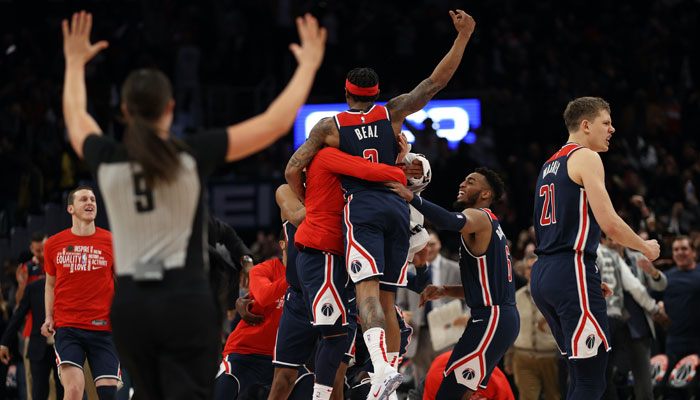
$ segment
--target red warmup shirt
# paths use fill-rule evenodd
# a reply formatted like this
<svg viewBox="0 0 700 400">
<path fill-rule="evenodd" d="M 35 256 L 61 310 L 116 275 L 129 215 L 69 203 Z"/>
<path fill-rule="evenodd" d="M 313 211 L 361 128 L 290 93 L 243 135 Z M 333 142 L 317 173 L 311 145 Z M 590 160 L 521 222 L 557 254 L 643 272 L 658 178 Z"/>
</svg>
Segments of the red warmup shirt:
<svg viewBox="0 0 700 400">
<path fill-rule="evenodd" d="M 234 331 L 228 337 L 223 353 L 224 359 L 228 354 L 235 353 L 242 354 L 273 355 L 277 331 L 283 310 L 284 296 L 288 286 L 285 274 L 286 267 L 280 260 L 275 258 L 256 265 L 249 272 L 249 282 L 250 298 L 254 300 L 250 309 L 252 313 L 264 316 L 264 321 L 260 324 L 253 326 L 241 320 Z"/>
<path fill-rule="evenodd" d="M 515 400 L 515 399 L 507 379 L 500 369 L 496 366 L 491 375 L 486 389 L 479 388 L 472 396 L 471 399 L 476 400 Z M 444 377 L 443 372 L 453 351 L 448 351 L 435 358 L 431 365 L 426 377 L 424 391 L 423 400 L 434 400 L 440 385 Z"/>
<path fill-rule="evenodd" d="M 402 170 L 398 167 L 372 162 L 363 158 L 349 155 L 335 148 L 326 147 L 320 150 L 315 156 L 307 169 L 306 182 L 305 219 L 300 225 L 295 235 L 295 243 L 299 249 L 303 246 L 340 255 L 344 255 L 343 230 L 342 220 L 343 216 L 344 198 L 339 175 L 346 175 L 373 182 L 390 181 L 396 181 L 406 185 L 406 177 Z"/>
<path fill-rule="evenodd" d="M 76 236 L 68 229 L 50 237 L 46 242 L 44 249 L 45 271 L 47 275 L 56 277 L 54 292 L 54 321 L 56 327 L 71 327 L 99 331 L 111 331 L 110 310 L 114 292 L 114 274 L 112 236 L 110 232 L 97 227 L 95 233 L 89 236 Z"/>
</svg>

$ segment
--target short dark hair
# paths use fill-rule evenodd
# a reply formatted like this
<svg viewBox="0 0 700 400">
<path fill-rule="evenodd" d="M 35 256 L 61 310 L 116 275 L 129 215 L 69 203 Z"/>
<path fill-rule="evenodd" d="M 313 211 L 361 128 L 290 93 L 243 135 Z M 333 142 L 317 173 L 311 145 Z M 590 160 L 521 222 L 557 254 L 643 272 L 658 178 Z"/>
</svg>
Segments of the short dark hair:
<svg viewBox="0 0 700 400">
<path fill-rule="evenodd" d="M 572 132 L 576 131 L 581 122 L 585 119 L 592 120 L 596 117 L 601 110 L 605 110 L 610 114 L 610 105 L 603 99 L 599 97 L 581 97 L 573 100 L 568 103 L 563 115 L 564 120 L 568 131 Z"/>
<path fill-rule="evenodd" d="M 69 192 L 67 199 L 67 205 L 73 205 L 74 200 L 76 192 L 82 190 L 89 190 L 93 192 L 94 194 L 94 189 L 91 187 L 87 185 L 81 185 Z"/>
<path fill-rule="evenodd" d="M 35 231 L 37 232 L 33 232 L 30 239 L 30 242 L 42 242 L 47 236 L 44 232 L 40 231 Z"/>
<path fill-rule="evenodd" d="M 676 236 L 673 240 L 672 243 L 674 243 L 678 241 L 686 240 L 688 243 L 691 250 L 695 251 L 696 249 L 692 239 L 689 236 L 685 235 L 678 235 L 680 236 Z"/>
<path fill-rule="evenodd" d="M 505 191 L 505 186 L 503 181 L 499 175 L 494 171 L 488 168 L 484 167 L 480 167 L 473 171 L 480 174 L 485 177 L 489 185 L 492 192 L 492 198 L 491 203 L 495 202 L 501 199 Z"/>
<path fill-rule="evenodd" d="M 359 87 L 371 87 L 378 84 L 378 75 L 372 68 L 364 67 L 359 67 L 348 71 L 347 78 L 349 82 Z M 359 96 L 348 92 L 348 96 L 354 100 L 360 102 L 375 102 L 378 97 L 378 94 L 373 96 Z"/>
</svg>

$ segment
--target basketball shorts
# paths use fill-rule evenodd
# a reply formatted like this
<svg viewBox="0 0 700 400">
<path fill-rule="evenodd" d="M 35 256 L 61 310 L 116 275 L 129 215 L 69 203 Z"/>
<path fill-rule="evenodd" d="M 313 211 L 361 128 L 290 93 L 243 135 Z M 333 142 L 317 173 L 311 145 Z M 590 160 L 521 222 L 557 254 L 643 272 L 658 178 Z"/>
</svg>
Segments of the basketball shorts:
<svg viewBox="0 0 700 400">
<path fill-rule="evenodd" d="M 531 276 L 531 289 L 533 300 L 547 321 L 561 353 L 572 359 L 589 358 L 598 355 L 598 346 L 603 345 L 607 352 L 611 349 L 609 328 L 605 300 L 602 294 L 600 274 L 595 264 L 595 258 L 572 252 L 553 255 L 541 255 L 533 266 Z"/>
<path fill-rule="evenodd" d="M 514 342 L 518 335 L 520 326 L 519 314 L 515 305 L 503 305 L 489 307 L 477 308 L 471 310 L 472 315 L 464 332 L 453 350 L 444 372 L 444 379 L 437 394 L 450 393 L 454 396 L 445 398 L 461 398 L 467 389 L 475 391 L 479 388 L 486 388 L 490 376 L 494 368 Z"/>
<path fill-rule="evenodd" d="M 348 324 L 346 308 L 346 299 L 345 287 L 348 282 L 348 276 L 342 264 L 343 257 L 330 253 L 307 249 L 298 252 L 297 257 L 297 271 L 302 290 L 310 309 L 311 321 L 314 326 L 334 326 L 338 320 L 343 327 Z"/>
<path fill-rule="evenodd" d="M 299 290 L 289 287 L 285 296 L 284 306 L 277 333 L 276 342 L 273 355 L 273 363 L 277 367 L 296 368 L 306 365 L 316 345 L 319 333 L 317 329 L 311 323 L 312 318 L 304 294 Z"/>
<path fill-rule="evenodd" d="M 366 190 L 348 196 L 344 211 L 344 229 L 346 252 L 346 268 L 351 279 L 354 283 L 377 277 L 383 285 L 396 287 L 405 286 L 407 281 L 406 274 L 408 263 L 408 256 L 410 232 L 410 225 L 408 204 L 400 197 L 392 193 Z"/>
<path fill-rule="evenodd" d="M 108 331 L 95 331 L 72 327 L 58 327 L 55 333 L 55 349 L 57 366 L 72 365 L 82 369 L 87 357 L 95 382 L 101 379 L 114 379 L 121 380 L 120 364 L 112 334 Z"/>
</svg>

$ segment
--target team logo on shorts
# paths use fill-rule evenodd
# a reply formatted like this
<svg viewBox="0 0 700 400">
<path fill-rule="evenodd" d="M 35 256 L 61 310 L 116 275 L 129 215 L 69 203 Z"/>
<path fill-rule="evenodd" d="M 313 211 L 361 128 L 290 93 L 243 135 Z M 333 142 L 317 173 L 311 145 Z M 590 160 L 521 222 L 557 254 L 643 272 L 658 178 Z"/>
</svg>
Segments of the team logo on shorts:
<svg viewBox="0 0 700 400">
<path fill-rule="evenodd" d="M 473 369 L 469 368 L 466 368 L 462 373 L 463 378 L 467 380 L 471 380 L 474 379 L 475 375 L 475 371 Z"/>
<path fill-rule="evenodd" d="M 356 274 L 359 273 L 362 268 L 362 264 L 359 260 L 355 260 L 351 262 L 351 264 L 350 268 L 352 272 Z"/>
<path fill-rule="evenodd" d="M 322 305 L 321 310 L 324 316 L 329 317 L 333 314 L 334 310 L 333 305 L 329 303 L 326 303 Z"/>
<path fill-rule="evenodd" d="M 586 338 L 585 343 L 587 348 L 592 349 L 594 348 L 595 342 L 595 335 L 591 334 Z"/>
</svg>

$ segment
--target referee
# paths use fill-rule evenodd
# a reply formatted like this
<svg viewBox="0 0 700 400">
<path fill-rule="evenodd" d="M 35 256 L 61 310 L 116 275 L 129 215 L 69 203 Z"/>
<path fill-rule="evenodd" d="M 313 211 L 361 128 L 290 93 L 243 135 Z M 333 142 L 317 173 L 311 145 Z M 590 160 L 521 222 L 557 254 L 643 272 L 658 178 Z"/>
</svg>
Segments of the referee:
<svg viewBox="0 0 700 400">
<path fill-rule="evenodd" d="M 129 74 L 122 87 L 121 106 L 127 122 L 123 144 L 102 135 L 101 129 L 87 111 L 85 64 L 109 44 L 105 42 L 90 43 L 92 15 L 83 11 L 62 22 L 66 68 L 63 95 L 63 112 L 71 144 L 79 157 L 83 158 L 96 179 L 104 197 L 114 244 L 117 286 L 112 307 L 113 333 L 120 357 L 133 377 L 135 391 L 139 398 L 198 399 L 210 398 L 217 365 L 219 340 L 216 313 L 207 277 L 208 261 L 206 255 L 206 201 L 203 196 L 209 176 L 219 165 L 246 157 L 270 145 L 289 130 L 300 106 L 305 102 L 324 54 L 326 32 L 309 13 L 296 21 L 301 43 L 289 46 L 299 65 L 285 89 L 262 114 L 225 129 L 215 130 L 180 141 L 170 136 L 174 105 L 171 84 L 162 72 L 151 69 L 136 70 Z"/>
</svg>

